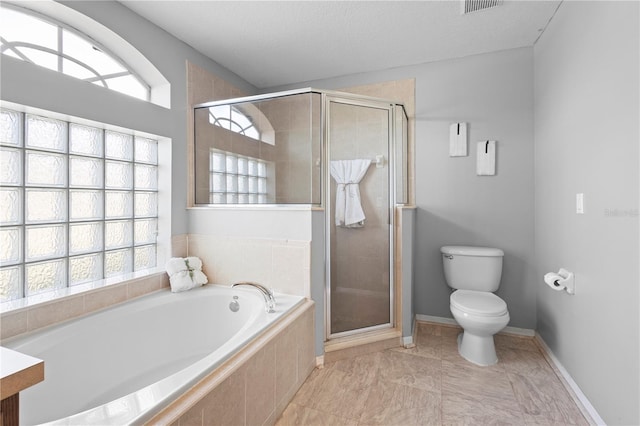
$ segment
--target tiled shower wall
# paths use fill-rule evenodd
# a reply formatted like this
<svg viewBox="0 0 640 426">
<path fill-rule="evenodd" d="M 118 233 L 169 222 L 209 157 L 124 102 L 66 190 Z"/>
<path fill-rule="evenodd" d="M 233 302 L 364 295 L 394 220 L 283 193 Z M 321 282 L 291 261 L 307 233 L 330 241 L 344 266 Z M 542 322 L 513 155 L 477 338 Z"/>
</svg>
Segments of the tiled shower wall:
<svg viewBox="0 0 640 426">
<path fill-rule="evenodd" d="M 174 252 L 176 256 L 199 256 L 203 262 L 203 269 L 210 283 L 226 285 L 241 281 L 252 281 L 260 283 L 280 292 L 310 297 L 310 241 L 238 238 L 199 234 L 190 234 L 173 243 L 177 247 L 186 247 L 186 251 Z M 320 153 L 319 114 L 310 113 L 320 106 L 317 102 L 312 103 L 308 95 L 266 102 L 261 110 L 273 126 L 276 133 L 275 157 L 269 156 L 268 160 L 274 162 L 276 167 L 275 178 L 277 183 L 276 202 L 293 201 L 308 203 L 312 200 L 319 202 L 319 166 L 315 168 L 313 153 Z M 227 99 L 246 95 L 232 85 L 197 66 L 187 62 L 188 88 L 188 101 L 191 106 L 204 102 Z M 194 145 L 193 134 L 189 133 L 189 152 L 193 152 Z M 208 152 L 203 151 L 196 157 L 209 160 Z M 193 109 L 189 108 L 188 115 L 189 122 L 194 122 Z M 194 156 L 189 155 L 190 170 L 194 170 Z M 190 173 L 189 189 L 194 187 L 193 173 Z M 208 192 L 208 180 L 199 191 Z M 241 135 L 227 135 L 231 132 L 221 132 L 230 137 L 245 138 Z M 189 199 L 189 206 L 194 206 L 193 200 Z M 209 167 L 203 163 L 199 163 L 200 167 Z M 238 145 L 230 141 L 229 146 Z M 315 122 L 310 118 L 317 115 Z"/>
<path fill-rule="evenodd" d="M 332 331 L 336 332 L 382 324 L 389 322 L 389 211 L 389 165 L 379 168 L 372 164 L 359 185 L 362 207 L 366 217 L 363 228 L 348 228 L 331 226 L 331 303 Z M 389 146 L 388 114 L 386 110 L 332 102 L 330 110 L 330 160 L 374 159 L 379 154 L 388 159 Z M 331 215 L 335 214 L 336 183 L 331 181 Z"/>
<path fill-rule="evenodd" d="M 193 106 L 201 103 L 238 97 L 247 96 L 244 92 L 222 79 L 215 76 L 209 72 L 187 61 L 186 63 L 187 71 L 187 96 L 188 100 L 187 119 L 188 126 L 187 139 L 187 157 L 188 161 L 187 194 L 187 206 L 193 206 L 195 201 L 192 189 L 196 185 L 195 178 L 195 172 L 194 155 L 190 154 L 194 152 L 194 134 L 193 129 L 194 117 Z M 200 192 L 204 191 L 205 199 L 209 188 L 209 182 L 207 178 L 204 182 L 200 182 L 197 187 Z M 209 158 L 207 150 L 205 159 Z"/>
<path fill-rule="evenodd" d="M 211 125 L 205 113 L 196 115 L 195 142 L 191 133 L 189 135 L 189 152 L 193 152 L 193 147 L 197 142 L 195 159 L 189 155 L 190 170 L 195 170 L 195 178 L 190 175 L 190 189 L 195 182 L 196 198 L 198 204 L 208 204 L 209 180 L 208 176 L 209 164 L 209 150 L 213 148 L 267 161 L 273 167 L 268 184 L 270 202 L 280 204 L 320 204 L 320 196 L 320 95 L 316 94 L 301 94 L 251 103 L 254 107 L 259 109 L 275 132 L 275 145 L 255 140 L 234 132 Z M 189 104 L 193 106 L 201 103 L 244 96 L 242 92 L 222 80 L 191 63 L 187 63 L 188 74 Z M 189 108 L 188 119 L 190 123 L 194 122 L 193 108 Z M 259 114 L 255 114 L 258 126 L 260 129 Z"/>
<path fill-rule="evenodd" d="M 321 154 L 320 145 L 320 94 L 302 94 L 263 102 L 264 107 L 259 106 L 275 130 L 275 137 L 276 203 L 298 203 L 305 204 L 309 203 L 320 204 L 320 158 Z"/>
<path fill-rule="evenodd" d="M 340 91 L 357 94 L 392 100 L 403 104 L 409 118 L 408 133 L 408 159 L 409 163 L 407 172 L 408 198 L 407 205 L 415 205 L 415 165 L 414 163 L 415 153 L 415 79 L 405 79 L 403 80 L 396 80 L 338 89 Z"/>
</svg>

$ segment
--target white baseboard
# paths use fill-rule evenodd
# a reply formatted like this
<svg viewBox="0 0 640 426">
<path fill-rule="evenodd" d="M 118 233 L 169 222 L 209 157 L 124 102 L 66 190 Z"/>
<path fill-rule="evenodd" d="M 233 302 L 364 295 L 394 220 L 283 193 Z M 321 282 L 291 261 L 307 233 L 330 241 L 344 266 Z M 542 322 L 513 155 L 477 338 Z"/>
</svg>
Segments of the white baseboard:
<svg viewBox="0 0 640 426">
<path fill-rule="evenodd" d="M 455 319 L 428 315 L 416 314 L 416 320 L 419 321 L 436 323 L 448 325 L 453 325 L 457 326 L 458 324 Z M 507 326 L 500 333 L 504 333 L 523 336 L 534 337 L 535 335 L 535 331 L 531 329 L 527 329 Z"/>
<path fill-rule="evenodd" d="M 602 418 L 599 415 L 596 410 L 584 394 L 568 372 L 563 366 L 544 341 L 540 335 L 536 332 L 534 340 L 547 360 L 557 371 L 556 371 L 564 381 L 565 387 L 569 387 L 568 391 L 572 398 L 577 399 L 577 405 L 581 410 L 586 419 L 592 424 L 605 426 L 606 424 Z"/>
<path fill-rule="evenodd" d="M 316 367 L 322 368 L 324 365 L 324 355 L 320 355 L 322 356 L 316 356 Z"/>
<path fill-rule="evenodd" d="M 406 347 L 413 345 L 414 341 L 413 336 L 402 337 L 403 341 L 403 345 Z"/>
</svg>

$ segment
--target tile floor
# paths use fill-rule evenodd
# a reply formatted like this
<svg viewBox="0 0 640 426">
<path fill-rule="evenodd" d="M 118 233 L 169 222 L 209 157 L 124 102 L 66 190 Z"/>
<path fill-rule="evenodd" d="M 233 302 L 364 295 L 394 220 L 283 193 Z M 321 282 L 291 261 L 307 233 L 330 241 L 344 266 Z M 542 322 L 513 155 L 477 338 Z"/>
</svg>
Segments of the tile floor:
<svg viewBox="0 0 640 426">
<path fill-rule="evenodd" d="M 452 326 L 418 323 L 416 347 L 411 349 L 397 348 L 327 364 L 321 369 L 314 370 L 277 422 L 277 426 L 294 425 L 490 425 L 589 425 L 531 338 L 497 335 L 495 339 L 499 363 L 489 367 L 478 367 L 461 358 L 457 351 L 456 336 L 461 330 Z"/>
</svg>

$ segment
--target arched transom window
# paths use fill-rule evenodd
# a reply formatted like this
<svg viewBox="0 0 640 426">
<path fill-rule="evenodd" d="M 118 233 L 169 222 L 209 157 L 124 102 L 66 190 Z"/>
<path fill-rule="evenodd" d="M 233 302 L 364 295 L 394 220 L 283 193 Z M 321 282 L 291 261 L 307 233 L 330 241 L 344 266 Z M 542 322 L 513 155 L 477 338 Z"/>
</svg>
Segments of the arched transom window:
<svg viewBox="0 0 640 426">
<path fill-rule="evenodd" d="M 26 9 L 2 4 L 0 8 L 0 50 L 2 54 L 54 70 L 79 79 L 144 100 L 150 100 L 150 88 L 141 78 L 116 57 L 89 37 L 63 24 Z"/>
<path fill-rule="evenodd" d="M 220 105 L 209 108 L 209 121 L 213 124 L 254 139 L 261 140 L 260 133 L 249 116 L 248 116 L 237 108 L 230 105 Z"/>
</svg>

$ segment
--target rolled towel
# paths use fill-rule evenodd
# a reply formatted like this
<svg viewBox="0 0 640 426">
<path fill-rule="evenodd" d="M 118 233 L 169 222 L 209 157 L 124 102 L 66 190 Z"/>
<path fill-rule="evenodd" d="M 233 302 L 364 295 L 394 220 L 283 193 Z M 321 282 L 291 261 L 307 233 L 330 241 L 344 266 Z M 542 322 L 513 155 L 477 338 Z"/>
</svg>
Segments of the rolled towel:
<svg viewBox="0 0 640 426">
<path fill-rule="evenodd" d="M 175 293 L 189 290 L 196 287 L 198 287 L 202 284 L 196 284 L 189 274 L 189 271 L 180 271 L 170 277 L 171 291 Z"/>
<path fill-rule="evenodd" d="M 206 276 L 202 271 L 202 261 L 197 257 L 185 257 L 185 262 L 188 266 L 189 270 L 192 272 L 191 276 L 194 281 L 198 284 L 206 284 L 208 280 Z"/>
<path fill-rule="evenodd" d="M 190 256 L 183 259 L 184 263 L 188 266 L 188 269 L 201 271 L 202 269 L 202 260 L 197 257 Z"/>
<path fill-rule="evenodd" d="M 186 262 L 185 264 L 185 259 L 181 258 L 170 258 L 165 267 L 167 273 L 170 277 L 176 273 L 182 271 L 189 271 Z"/>
<path fill-rule="evenodd" d="M 201 285 L 207 284 L 208 280 L 206 276 L 202 271 L 198 270 L 194 270 L 192 279 L 196 284 Z"/>
<path fill-rule="evenodd" d="M 198 287 L 208 282 L 206 275 L 201 271 L 202 267 L 202 263 L 200 259 L 196 257 L 189 257 L 185 258 L 172 258 L 167 262 L 166 269 L 170 279 L 171 289 L 172 292 L 179 292 L 189 290 L 193 288 Z"/>
</svg>

